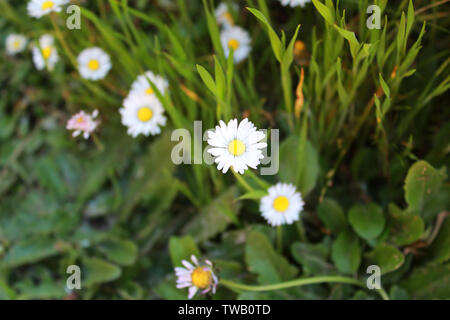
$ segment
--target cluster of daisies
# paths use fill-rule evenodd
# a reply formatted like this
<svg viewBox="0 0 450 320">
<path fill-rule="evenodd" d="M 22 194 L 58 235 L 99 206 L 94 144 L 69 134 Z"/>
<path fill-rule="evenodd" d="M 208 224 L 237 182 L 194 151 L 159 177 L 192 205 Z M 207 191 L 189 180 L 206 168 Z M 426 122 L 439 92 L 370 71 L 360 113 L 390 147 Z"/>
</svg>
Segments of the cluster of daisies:
<svg viewBox="0 0 450 320">
<path fill-rule="evenodd" d="M 242 174 L 250 168 L 257 169 L 263 156 L 263 149 L 267 147 L 265 132 L 257 129 L 254 124 L 245 118 L 240 122 L 235 118 L 226 123 L 221 120 L 214 130 L 208 131 L 208 151 L 215 159 L 217 169 L 225 173 L 231 168 L 234 172 Z M 135 138 L 141 134 L 145 136 L 159 134 L 167 121 L 160 98 L 168 93 L 168 82 L 165 78 L 150 71 L 138 76 L 132 84 L 128 96 L 124 99 L 122 108 L 119 109 L 123 125 L 128 128 L 128 134 Z M 279 183 L 267 189 L 267 195 L 261 198 L 260 203 L 261 216 L 272 226 L 291 224 L 299 219 L 304 205 L 301 195 L 292 184 Z M 222 3 L 215 9 L 215 16 L 221 28 L 221 42 L 226 56 L 233 52 L 234 62 L 238 63 L 246 58 L 251 50 L 251 40 L 246 30 L 234 25 L 233 12 L 238 12 L 238 6 Z M 201 264 L 196 257 L 191 256 L 192 263 L 182 260 L 183 267 L 174 268 L 177 278 L 177 288 L 189 288 L 188 299 L 192 298 L 198 291 L 203 294 L 210 292 L 215 293 L 219 281 L 214 273 L 212 263 L 208 260 Z M 77 58 L 78 72 L 83 79 L 97 81 L 105 78 L 112 67 L 110 56 L 102 48 L 92 47 L 81 51 Z M 52 35 L 44 34 L 31 47 L 34 64 L 38 70 L 53 70 L 59 58 Z M 68 120 L 66 128 L 73 131 L 73 137 L 82 136 L 87 140 L 98 126 L 98 111 L 96 110 L 90 114 L 82 111 L 74 115 Z M 52 12 L 60 12 L 62 8 L 70 0 L 31 0 L 28 4 L 29 16 L 39 18 Z M 6 38 L 6 46 L 8 54 L 15 55 L 25 50 L 28 40 L 24 35 L 12 34 Z M 303 5 L 309 0 L 280 0 L 281 4 L 292 6 Z"/>
</svg>

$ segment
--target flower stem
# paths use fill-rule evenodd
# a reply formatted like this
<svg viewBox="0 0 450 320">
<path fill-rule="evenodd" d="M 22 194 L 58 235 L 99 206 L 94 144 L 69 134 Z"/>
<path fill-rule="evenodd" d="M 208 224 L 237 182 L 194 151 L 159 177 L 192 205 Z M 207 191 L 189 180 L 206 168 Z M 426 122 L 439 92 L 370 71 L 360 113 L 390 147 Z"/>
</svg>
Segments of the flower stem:
<svg viewBox="0 0 450 320">
<path fill-rule="evenodd" d="M 282 253 L 283 245 L 283 240 L 282 227 L 281 225 L 277 227 L 277 249 L 280 254 Z"/>
<path fill-rule="evenodd" d="M 220 283 L 228 288 L 233 290 L 252 291 L 254 292 L 269 291 L 284 289 L 294 287 L 298 287 L 311 284 L 328 283 L 344 283 L 366 288 L 365 284 L 358 280 L 351 278 L 340 276 L 321 276 L 317 277 L 307 278 L 302 278 L 285 282 L 275 284 L 254 286 L 255 285 L 249 285 L 237 283 L 224 279 L 220 279 Z M 378 289 L 377 292 L 383 300 L 389 300 L 387 293 L 382 289 Z"/>
<path fill-rule="evenodd" d="M 233 168 L 230 168 L 232 172 L 236 178 L 240 185 L 241 184 L 248 192 L 254 191 L 254 190 L 245 180 L 240 174 L 235 172 Z"/>
</svg>

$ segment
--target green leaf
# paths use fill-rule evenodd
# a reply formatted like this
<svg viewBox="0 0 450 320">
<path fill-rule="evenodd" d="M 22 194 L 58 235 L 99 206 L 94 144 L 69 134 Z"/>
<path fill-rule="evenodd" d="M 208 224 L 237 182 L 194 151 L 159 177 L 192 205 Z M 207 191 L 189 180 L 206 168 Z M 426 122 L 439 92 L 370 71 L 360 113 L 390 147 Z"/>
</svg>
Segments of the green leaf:
<svg viewBox="0 0 450 320">
<path fill-rule="evenodd" d="M 278 61 L 281 63 L 283 59 L 284 52 L 284 48 L 281 42 L 281 41 L 271 26 L 270 23 L 263 13 L 258 10 L 254 8 L 247 8 L 250 12 L 266 26 L 273 51 Z"/>
<path fill-rule="evenodd" d="M 239 197 L 238 200 L 242 200 L 246 199 L 257 200 L 261 199 L 263 197 L 268 194 L 267 191 L 261 190 L 255 190 L 248 192 Z"/>
<path fill-rule="evenodd" d="M 190 260 L 191 255 L 195 255 L 197 257 L 201 254 L 194 240 L 190 235 L 187 235 L 183 237 L 179 237 L 171 236 L 169 242 L 169 251 L 173 266 L 175 267 L 182 266 L 181 261 L 184 260 Z"/>
<path fill-rule="evenodd" d="M 384 80 L 380 72 L 379 74 L 379 78 L 380 84 L 386 96 L 386 97 L 390 99 L 390 90 L 388 86 Z"/>
<path fill-rule="evenodd" d="M 450 299 L 450 264 L 445 265 L 439 265 L 431 266 L 415 269 L 409 277 L 409 278 L 401 282 L 400 286 L 407 290 L 412 299 Z"/>
<path fill-rule="evenodd" d="M 118 279 L 122 273 L 120 268 L 101 259 L 97 258 L 84 258 L 82 264 L 82 279 L 81 286 L 90 286 L 94 284 L 109 282 Z"/>
<path fill-rule="evenodd" d="M 296 183 L 297 177 L 300 177 L 298 186 L 304 198 L 313 189 L 316 184 L 317 178 L 320 171 L 318 156 L 316 149 L 309 141 L 306 141 L 303 155 L 299 155 L 298 149 L 299 150 L 300 137 L 296 135 L 292 135 L 281 143 L 280 150 L 280 155 L 279 176 L 282 181 L 291 183 L 295 185 Z M 303 161 L 301 168 L 301 172 L 299 172 L 298 165 L 301 157 Z"/>
<path fill-rule="evenodd" d="M 201 77 L 204 83 L 208 88 L 214 95 L 217 95 L 217 88 L 215 83 L 212 77 L 208 71 L 203 67 L 202 66 L 197 64 L 196 66 L 197 70 Z"/>
<path fill-rule="evenodd" d="M 399 246 L 410 244 L 418 240 L 422 235 L 424 231 L 424 223 L 421 217 L 417 215 L 409 213 L 406 209 L 403 211 L 396 206 L 390 203 L 389 208 L 389 212 L 390 216 L 389 223 L 389 241 Z"/>
<path fill-rule="evenodd" d="M 347 220 L 345 214 L 343 210 L 335 200 L 329 198 L 325 198 L 319 205 L 317 209 L 318 216 L 328 229 L 332 230 L 332 233 L 337 234 L 344 229 L 347 225 Z"/>
<path fill-rule="evenodd" d="M 292 255 L 297 262 L 301 264 L 306 275 L 323 275 L 332 273 L 334 266 L 327 262 L 328 251 L 326 247 L 321 244 L 313 244 L 298 242 L 294 242 L 291 247 L 291 251 Z"/>
<path fill-rule="evenodd" d="M 410 167 L 404 184 L 405 192 L 405 199 L 408 205 L 408 211 L 413 212 L 418 212 L 423 217 L 426 223 L 429 217 L 434 217 L 434 215 L 438 213 L 432 207 L 433 199 L 438 196 L 438 192 L 443 182 L 447 177 L 445 169 L 437 170 L 425 161 L 418 161 Z"/>
<path fill-rule="evenodd" d="M 351 208 L 349 212 L 349 221 L 356 233 L 361 237 L 367 240 L 371 240 L 377 238 L 382 232 L 384 228 L 385 224 L 385 219 L 383 213 L 382 208 L 375 204 L 371 203 L 366 205 L 356 205 Z"/>
<path fill-rule="evenodd" d="M 297 269 L 293 266 L 282 256 L 276 252 L 267 238 L 261 232 L 253 231 L 248 234 L 245 252 L 245 259 L 250 271 L 255 272 L 258 276 L 258 282 L 261 284 L 265 284 L 276 283 L 292 279 L 297 273 Z"/>
<path fill-rule="evenodd" d="M 136 246 L 132 241 L 126 240 L 115 239 L 111 239 L 99 244 L 98 249 L 111 261 L 120 265 L 128 266 L 134 264 L 135 260 L 136 261 L 138 250 Z"/>
<path fill-rule="evenodd" d="M 360 265 L 361 261 L 361 249 L 359 243 L 358 237 L 349 229 L 348 229 L 341 232 L 333 243 L 331 256 L 333 261 L 340 272 L 347 274 L 352 274 L 356 273 Z"/>
<path fill-rule="evenodd" d="M 369 264 L 371 264 L 379 266 L 382 274 L 388 273 L 398 269 L 404 262 L 404 257 L 402 253 L 396 248 L 390 245 L 386 244 L 379 245 L 373 250 L 367 253 L 365 256 L 367 259 Z"/>
<path fill-rule="evenodd" d="M 447 262 L 450 258 L 450 219 L 448 216 L 444 221 L 437 236 L 433 241 L 427 252 L 427 259 L 434 263 L 443 263 Z"/>
<path fill-rule="evenodd" d="M 58 254 L 59 252 L 56 246 L 54 241 L 46 238 L 42 238 L 38 239 L 29 239 L 21 241 L 13 245 L 7 252 L 7 253 L 3 259 L 2 264 L 8 267 L 17 267 L 26 264 L 33 263 L 38 261 Z"/>
<path fill-rule="evenodd" d="M 332 11 L 325 5 L 318 0 L 312 0 L 313 3 L 318 12 L 320 13 L 325 20 L 325 21 L 331 25 L 335 24 L 334 23 L 334 17 Z"/>
<path fill-rule="evenodd" d="M 185 234 L 191 234 L 197 242 L 201 242 L 217 235 L 225 230 L 230 223 L 238 223 L 237 215 L 241 206 L 241 202 L 234 201 L 237 196 L 237 187 L 235 186 L 230 188 L 225 192 L 212 201 L 209 205 L 203 208 L 200 213 L 191 219 L 181 231 Z"/>
</svg>

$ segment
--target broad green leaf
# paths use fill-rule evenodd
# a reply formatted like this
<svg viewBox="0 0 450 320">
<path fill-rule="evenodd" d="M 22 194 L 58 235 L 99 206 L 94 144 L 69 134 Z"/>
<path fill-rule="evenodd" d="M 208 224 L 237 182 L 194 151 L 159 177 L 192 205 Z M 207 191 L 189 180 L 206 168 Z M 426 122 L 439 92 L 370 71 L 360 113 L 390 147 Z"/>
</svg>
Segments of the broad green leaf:
<svg viewBox="0 0 450 320">
<path fill-rule="evenodd" d="M 319 217 L 324 224 L 329 229 L 335 234 L 337 234 L 344 229 L 347 225 L 347 220 L 345 214 L 343 210 L 335 200 L 329 198 L 325 198 L 319 205 L 317 209 L 317 213 Z"/>
<path fill-rule="evenodd" d="M 433 211 L 431 204 L 436 196 L 438 196 L 438 192 L 443 182 L 447 177 L 445 168 L 437 170 L 425 161 L 418 161 L 410 167 L 406 178 L 404 187 L 405 189 L 405 199 L 408 205 L 408 210 L 411 212 L 418 212 L 423 217 L 426 223 L 428 217 L 432 217 L 439 212 Z"/>
<path fill-rule="evenodd" d="M 414 270 L 407 279 L 401 282 L 400 286 L 407 290 L 409 295 L 413 299 L 450 299 L 450 263 L 445 265 L 426 266 Z"/>
<path fill-rule="evenodd" d="M 377 238 L 382 232 L 384 228 L 385 224 L 385 219 L 383 213 L 382 208 L 375 204 L 371 203 L 366 205 L 355 205 L 350 209 L 349 214 L 349 221 L 356 233 L 361 237 L 367 240 L 371 240 Z"/>
<path fill-rule="evenodd" d="M 90 286 L 94 284 L 98 284 L 113 281 L 119 278 L 122 272 L 120 268 L 101 259 L 97 258 L 84 258 L 82 262 L 82 277 L 81 286 Z"/>
<path fill-rule="evenodd" d="M 256 273 L 258 276 L 258 282 L 261 284 L 265 284 L 276 283 L 292 279 L 297 273 L 297 269 L 293 266 L 282 256 L 276 252 L 267 238 L 261 232 L 253 231 L 248 234 L 245 253 L 245 259 L 250 271 Z"/>
<path fill-rule="evenodd" d="M 352 274 L 356 273 L 361 263 L 361 250 L 358 238 L 350 229 L 346 229 L 339 234 L 337 238 L 334 242 L 332 248 L 332 252 L 331 256 L 333 261 L 340 272 L 347 274 Z"/>
<path fill-rule="evenodd" d="M 111 239 L 99 244 L 97 247 L 110 261 L 122 265 L 127 266 L 132 265 L 136 261 L 138 250 L 136 246 L 132 241 L 128 240 L 115 239 Z"/>
<path fill-rule="evenodd" d="M 308 141 L 306 142 L 303 156 L 304 162 L 301 166 L 302 170 L 301 174 L 298 171 L 298 165 L 300 156 L 297 151 L 299 150 L 300 136 L 292 135 L 282 142 L 280 148 L 280 154 L 279 161 L 280 159 L 279 174 L 281 181 L 296 184 L 297 177 L 300 177 L 300 179 L 298 187 L 304 198 L 313 189 L 316 184 L 317 178 L 320 170 L 318 156 L 317 152 L 313 145 Z"/>
<path fill-rule="evenodd" d="M 389 223 L 389 241 L 399 246 L 404 245 L 410 244 L 418 240 L 422 235 L 424 231 L 424 223 L 421 217 L 417 215 L 410 213 L 406 210 L 403 211 L 391 203 L 389 206 L 389 212 L 390 216 Z"/>
<path fill-rule="evenodd" d="M 298 242 L 294 242 L 291 247 L 291 251 L 292 255 L 297 262 L 302 265 L 303 270 L 306 275 L 324 275 L 332 273 L 334 269 L 333 265 L 328 262 L 327 263 L 328 249 L 321 244 L 313 244 Z"/>
<path fill-rule="evenodd" d="M 169 242 L 169 251 L 173 266 L 175 267 L 182 266 L 181 261 L 184 260 L 190 260 L 191 255 L 195 255 L 197 257 L 201 254 L 193 238 L 189 235 L 183 237 L 179 237 L 171 236 Z"/>
<path fill-rule="evenodd" d="M 209 204 L 202 209 L 201 212 L 191 219 L 182 230 L 184 234 L 189 234 L 193 236 L 196 241 L 201 242 L 217 235 L 225 230 L 230 223 L 238 223 L 237 215 L 241 206 L 241 202 L 234 200 L 237 196 L 237 187 L 229 187 L 227 191 L 220 195 Z"/>
<path fill-rule="evenodd" d="M 17 267 L 26 264 L 34 263 L 38 261 L 58 254 L 59 252 L 56 245 L 55 241 L 45 238 L 41 238 L 37 239 L 29 239 L 21 241 L 15 244 L 9 249 L 4 257 L 1 262 L 4 266 L 11 267 Z"/>
<path fill-rule="evenodd" d="M 390 245 L 386 244 L 379 245 L 373 250 L 365 254 L 365 258 L 368 260 L 368 264 L 375 265 L 379 266 L 382 274 L 388 273 L 398 269 L 404 262 L 404 257 L 402 253 L 396 248 Z"/>
<path fill-rule="evenodd" d="M 434 263 L 443 263 L 447 262 L 450 258 L 450 219 L 448 216 L 442 224 L 437 237 L 433 240 L 432 245 L 428 248 L 427 253 L 427 259 Z"/>
</svg>

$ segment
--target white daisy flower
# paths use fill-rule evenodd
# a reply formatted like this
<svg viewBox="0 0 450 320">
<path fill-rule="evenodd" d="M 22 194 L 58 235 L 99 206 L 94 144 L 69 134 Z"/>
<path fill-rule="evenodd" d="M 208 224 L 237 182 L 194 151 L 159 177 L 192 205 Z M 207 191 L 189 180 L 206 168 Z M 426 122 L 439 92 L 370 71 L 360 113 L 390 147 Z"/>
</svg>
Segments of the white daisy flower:
<svg viewBox="0 0 450 320">
<path fill-rule="evenodd" d="M 45 15 L 50 13 L 51 12 L 60 12 L 62 8 L 60 7 L 65 4 L 66 4 L 71 0 L 30 0 L 28 3 L 27 7 L 28 13 L 29 15 L 36 18 L 40 18 Z"/>
<path fill-rule="evenodd" d="M 304 203 L 300 194 L 293 185 L 284 183 L 277 183 L 276 185 L 272 186 L 268 189 L 268 195 L 261 198 L 260 205 L 260 210 L 262 215 L 268 222 L 271 226 L 278 226 L 284 224 L 291 224 L 295 221 L 299 220 L 300 213 L 303 209 Z"/>
<path fill-rule="evenodd" d="M 154 91 L 150 84 L 151 81 L 155 87 L 159 90 L 161 94 L 164 94 L 168 87 L 168 81 L 161 76 L 157 75 L 150 71 L 147 71 L 145 74 L 138 76 L 131 86 L 130 95 L 140 93 L 144 93 L 150 95 L 154 93 Z"/>
<path fill-rule="evenodd" d="M 307 3 L 311 1 L 312 0 L 279 0 L 282 5 L 284 6 L 288 6 L 288 5 L 292 7 L 302 6 L 302 7 Z"/>
<path fill-rule="evenodd" d="M 266 137 L 264 131 L 258 131 L 252 122 L 245 118 L 240 123 L 238 127 L 238 119 L 230 120 L 227 126 L 223 120 L 219 121 L 220 126 L 216 126 L 215 131 L 208 131 L 208 144 L 213 147 L 207 151 L 215 157 L 215 162 L 218 163 L 217 168 L 225 174 L 231 166 L 235 172 L 242 174 L 250 167 L 256 169 L 260 163 L 260 159 L 263 159 L 262 149 L 268 146 L 266 142 L 259 142 Z"/>
<path fill-rule="evenodd" d="M 99 121 L 94 120 L 98 115 L 98 110 L 94 110 L 92 114 L 90 115 L 82 111 L 72 116 L 68 121 L 66 127 L 67 130 L 75 130 L 71 136 L 76 137 L 83 133 L 83 138 L 88 139 L 91 133 L 96 129 L 99 124 Z"/>
<path fill-rule="evenodd" d="M 124 100 L 123 107 L 119 111 L 122 117 L 122 124 L 128 127 L 128 134 L 135 137 L 141 134 L 148 136 L 149 134 L 154 135 L 159 134 L 161 131 L 160 126 L 165 126 L 167 118 L 163 115 L 164 110 L 160 102 L 155 95 L 148 95 L 144 93 L 130 95 Z"/>
<path fill-rule="evenodd" d="M 6 46 L 6 50 L 9 55 L 14 55 L 24 50 L 27 43 L 27 39 L 24 35 L 18 34 L 12 34 L 8 35 L 5 42 Z"/>
<path fill-rule="evenodd" d="M 184 288 L 189 287 L 188 294 L 188 299 L 192 299 L 198 290 L 202 290 L 200 294 L 205 294 L 211 291 L 214 295 L 218 283 L 218 279 L 213 271 L 213 265 L 209 260 L 205 260 L 206 265 L 200 265 L 196 257 L 193 254 L 191 257 L 193 264 L 185 260 L 181 261 L 185 268 L 176 266 L 175 271 L 176 275 L 178 278 L 176 288 Z"/>
<path fill-rule="evenodd" d="M 230 54 L 230 48 L 234 49 L 234 60 L 236 64 L 247 58 L 251 49 L 250 45 L 251 41 L 250 37 L 247 31 L 240 27 L 234 26 L 223 30 L 220 35 L 221 41 L 222 46 L 226 57 Z"/>
<path fill-rule="evenodd" d="M 234 26 L 233 16 L 232 15 L 227 4 L 228 3 L 223 2 L 219 4 L 219 5 L 215 10 L 215 15 L 217 23 L 221 26 L 225 28 L 228 28 Z M 239 8 L 237 4 L 233 3 L 232 2 L 231 9 L 233 10 L 237 12 Z"/>
<path fill-rule="evenodd" d="M 40 37 L 39 42 L 39 46 L 35 45 L 32 46 L 32 50 L 33 60 L 35 65 L 38 70 L 41 70 L 47 67 L 47 69 L 51 71 L 59 60 L 58 53 L 54 44 L 54 38 L 50 35 L 47 34 Z"/>
<path fill-rule="evenodd" d="M 79 54 L 77 59 L 79 72 L 82 77 L 89 80 L 99 80 L 104 78 L 107 74 L 111 68 L 111 61 L 109 56 L 106 52 L 101 49 L 97 47 L 93 47 L 85 49 Z"/>
</svg>

